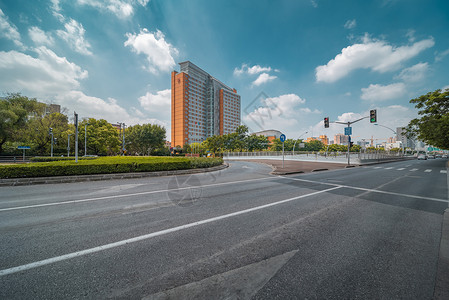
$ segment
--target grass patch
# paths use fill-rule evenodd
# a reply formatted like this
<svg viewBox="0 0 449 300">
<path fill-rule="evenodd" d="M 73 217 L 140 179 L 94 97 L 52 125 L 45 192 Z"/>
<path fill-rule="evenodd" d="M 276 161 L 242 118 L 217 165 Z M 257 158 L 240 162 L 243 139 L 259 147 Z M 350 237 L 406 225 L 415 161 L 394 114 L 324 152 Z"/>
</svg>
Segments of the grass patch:
<svg viewBox="0 0 449 300">
<path fill-rule="evenodd" d="M 17 165 L 10 165 L 0 166 L 0 178 L 17 178 L 38 177 L 61 176 L 78 175 L 101 174 L 140 172 L 163 171 L 211 167 L 221 165 L 224 161 L 220 158 L 197 158 L 175 157 L 124 157 L 118 156 L 116 157 L 102 157 L 86 160 L 81 160 L 77 163 L 71 160 L 32 163 Z"/>
</svg>

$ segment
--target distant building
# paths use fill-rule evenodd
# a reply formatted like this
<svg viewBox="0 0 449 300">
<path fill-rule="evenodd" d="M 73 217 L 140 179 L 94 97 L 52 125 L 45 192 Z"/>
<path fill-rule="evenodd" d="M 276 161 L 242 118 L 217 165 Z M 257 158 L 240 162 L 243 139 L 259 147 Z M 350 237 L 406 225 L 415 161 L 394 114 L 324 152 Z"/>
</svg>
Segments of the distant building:
<svg viewBox="0 0 449 300">
<path fill-rule="evenodd" d="M 396 138 L 394 137 L 390 137 L 387 139 L 387 143 L 395 143 L 396 142 Z"/>
<path fill-rule="evenodd" d="M 320 135 L 319 138 L 324 145 L 329 145 L 329 140 L 327 136 L 325 135 Z"/>
<path fill-rule="evenodd" d="M 258 136 L 263 136 L 267 137 L 268 140 L 270 144 L 274 142 L 272 141 L 275 139 L 279 139 L 282 132 L 281 132 L 277 130 L 263 130 L 265 131 L 261 131 L 253 133 L 254 134 Z"/>
<path fill-rule="evenodd" d="M 222 135 L 235 132 L 240 123 L 241 99 L 236 90 L 227 86 L 191 62 L 186 61 L 180 63 L 180 72 L 173 71 L 171 78 L 171 138 L 173 147 L 194 143 L 200 143 L 209 137 L 216 135 Z"/>
<path fill-rule="evenodd" d="M 348 136 L 342 134 L 338 134 L 334 136 L 334 144 L 341 145 L 348 145 L 349 140 Z"/>
</svg>

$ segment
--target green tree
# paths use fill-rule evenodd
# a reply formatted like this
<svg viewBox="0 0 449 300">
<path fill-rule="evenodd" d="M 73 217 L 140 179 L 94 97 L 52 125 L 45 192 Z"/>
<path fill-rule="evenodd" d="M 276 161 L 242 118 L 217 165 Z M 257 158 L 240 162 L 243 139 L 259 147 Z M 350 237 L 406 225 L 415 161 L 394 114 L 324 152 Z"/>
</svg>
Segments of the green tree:
<svg viewBox="0 0 449 300">
<path fill-rule="evenodd" d="M 92 118 L 82 120 L 79 124 L 78 133 L 79 146 L 81 150 L 80 153 L 84 153 L 85 141 L 85 130 L 87 134 L 87 155 L 114 155 L 119 153 L 121 144 L 119 138 L 117 129 L 105 120 L 103 119 L 99 120 Z M 87 127 L 84 126 L 87 124 Z"/>
<path fill-rule="evenodd" d="M 261 150 L 268 149 L 269 142 L 267 137 L 263 136 L 258 136 L 254 134 L 251 134 L 245 138 L 246 149 L 249 151 L 259 151 Z"/>
<path fill-rule="evenodd" d="M 151 124 L 144 124 L 142 125 L 136 125 L 129 127 L 126 133 L 126 139 L 130 144 L 128 147 L 133 153 L 141 155 L 150 155 L 153 150 L 164 147 L 165 145 L 166 132 L 165 128 L 159 125 Z"/>
<path fill-rule="evenodd" d="M 223 136 L 210 136 L 212 137 L 208 137 L 204 142 L 205 145 L 208 150 L 214 154 L 218 152 L 218 150 L 223 150 L 223 140 L 224 140 Z"/>
<path fill-rule="evenodd" d="M 324 149 L 325 145 L 319 140 L 311 140 L 310 142 L 306 143 L 305 144 L 305 150 L 308 151 L 319 151 L 323 149 Z"/>
<path fill-rule="evenodd" d="M 19 137 L 18 132 L 24 129 L 28 121 L 33 118 L 42 116 L 44 104 L 38 103 L 36 99 L 32 99 L 17 93 L 15 94 L 10 94 L 5 98 L 0 100 L 0 153 L 3 153 L 3 145 L 8 141 L 16 141 Z"/>
<path fill-rule="evenodd" d="M 410 100 L 410 103 L 414 103 L 420 117 L 412 120 L 410 122 L 406 128 L 407 135 L 410 139 L 416 137 L 420 140 L 430 145 L 432 145 L 442 149 L 449 149 L 449 89 L 445 89 L 445 92 L 439 89 L 433 92 L 430 92 L 417 98 Z"/>
</svg>

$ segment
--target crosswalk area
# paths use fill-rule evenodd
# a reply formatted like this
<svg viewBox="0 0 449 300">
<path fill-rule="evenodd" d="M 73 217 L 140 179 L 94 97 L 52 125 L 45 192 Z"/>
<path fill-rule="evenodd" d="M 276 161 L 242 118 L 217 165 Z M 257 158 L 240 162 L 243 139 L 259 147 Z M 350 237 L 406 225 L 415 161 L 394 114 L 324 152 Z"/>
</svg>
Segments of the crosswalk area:
<svg viewBox="0 0 449 300">
<path fill-rule="evenodd" d="M 364 166 L 364 168 L 379 169 L 389 170 L 394 171 L 415 172 L 422 172 L 427 173 L 438 172 L 443 174 L 447 174 L 447 169 L 437 169 L 421 168 L 416 168 L 408 167 L 410 168 L 405 167 L 401 167 L 395 168 L 397 167 L 381 166 Z"/>
</svg>

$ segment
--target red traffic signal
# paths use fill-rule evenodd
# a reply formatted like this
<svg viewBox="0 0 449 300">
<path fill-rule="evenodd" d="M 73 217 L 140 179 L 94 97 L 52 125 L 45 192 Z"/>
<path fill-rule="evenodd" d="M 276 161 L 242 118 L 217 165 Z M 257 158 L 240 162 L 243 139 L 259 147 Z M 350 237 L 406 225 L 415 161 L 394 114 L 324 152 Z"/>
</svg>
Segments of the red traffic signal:
<svg viewBox="0 0 449 300">
<path fill-rule="evenodd" d="M 329 128 L 329 119 L 330 118 L 326 117 L 324 119 L 324 126 L 325 128 Z"/>
</svg>

